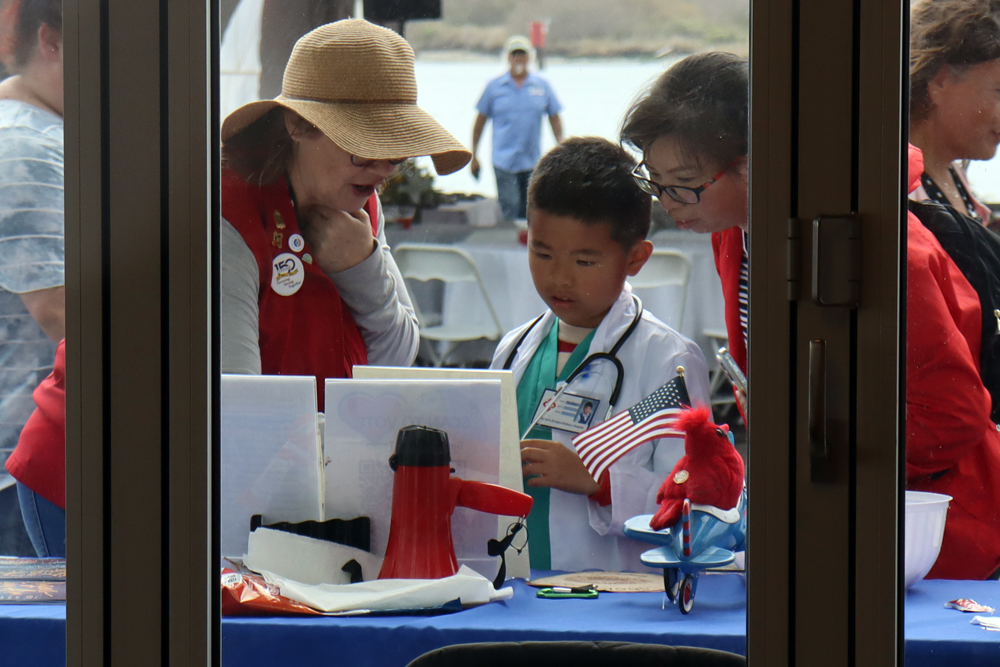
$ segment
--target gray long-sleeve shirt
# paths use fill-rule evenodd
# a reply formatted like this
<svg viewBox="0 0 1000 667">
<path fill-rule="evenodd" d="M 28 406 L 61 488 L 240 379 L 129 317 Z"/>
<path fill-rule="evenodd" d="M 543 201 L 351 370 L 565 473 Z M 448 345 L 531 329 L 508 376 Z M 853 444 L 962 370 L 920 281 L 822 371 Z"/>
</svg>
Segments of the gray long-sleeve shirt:
<svg viewBox="0 0 1000 667">
<path fill-rule="evenodd" d="M 369 365 L 410 366 L 416 358 L 420 338 L 416 315 L 404 282 L 385 239 L 383 214 L 379 205 L 377 246 L 371 256 L 352 268 L 329 275 L 351 313 L 364 339 L 368 353 Z M 223 218 L 221 228 L 221 368 L 223 373 L 261 374 L 258 301 L 260 285 L 259 269 L 255 257 L 237 230 Z"/>
</svg>

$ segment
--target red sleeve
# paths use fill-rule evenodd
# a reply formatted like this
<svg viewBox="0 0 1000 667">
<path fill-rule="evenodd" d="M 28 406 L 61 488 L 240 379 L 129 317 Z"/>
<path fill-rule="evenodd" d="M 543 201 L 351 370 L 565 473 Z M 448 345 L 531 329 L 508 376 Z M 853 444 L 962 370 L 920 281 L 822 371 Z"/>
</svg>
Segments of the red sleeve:
<svg viewBox="0 0 1000 667">
<path fill-rule="evenodd" d="M 953 466 L 981 442 L 984 430 L 989 426 L 991 399 L 981 380 L 979 369 L 979 357 L 982 323 L 980 302 L 977 294 L 929 230 L 910 213 L 908 245 L 907 284 L 906 399 L 907 479 L 940 472 Z"/>
<path fill-rule="evenodd" d="M 611 504 L 611 487 L 609 470 L 605 469 L 598 481 L 600 485 L 600 490 L 597 492 L 589 496 L 590 499 L 598 503 L 600 506 L 605 507 Z"/>
<path fill-rule="evenodd" d="M 59 507 L 65 509 L 65 341 L 61 341 L 56 350 L 53 372 L 34 389 L 33 396 L 36 407 L 21 432 L 18 444 L 6 464 L 8 471 L 21 483 Z"/>
</svg>

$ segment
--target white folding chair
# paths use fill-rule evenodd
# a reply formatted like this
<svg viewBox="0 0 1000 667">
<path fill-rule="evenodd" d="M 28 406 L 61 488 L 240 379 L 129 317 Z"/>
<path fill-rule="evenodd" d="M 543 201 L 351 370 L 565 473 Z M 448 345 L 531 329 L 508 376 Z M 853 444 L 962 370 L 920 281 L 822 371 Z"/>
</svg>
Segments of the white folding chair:
<svg viewBox="0 0 1000 667">
<path fill-rule="evenodd" d="M 652 255 L 637 275 L 628 279 L 629 284 L 635 289 L 644 289 L 668 286 L 677 286 L 680 294 L 677 319 L 674 328 L 680 332 L 682 326 L 686 301 L 687 287 L 691 272 L 692 264 L 690 259 L 684 254 L 676 250 L 662 249 L 654 249 Z"/>
<path fill-rule="evenodd" d="M 414 298 L 414 306 L 418 319 L 422 338 L 431 342 L 432 358 L 434 365 L 440 367 L 461 343 L 483 339 L 498 341 L 503 331 L 474 259 L 466 252 L 453 246 L 426 244 L 400 244 L 393 249 L 393 256 L 404 279 L 424 282 L 434 280 L 446 283 L 474 283 L 489 315 L 489 319 L 470 317 L 457 321 L 445 321 L 439 317 L 435 318 L 424 314 Z M 435 343 L 444 343 L 444 350 L 438 350 Z"/>
</svg>

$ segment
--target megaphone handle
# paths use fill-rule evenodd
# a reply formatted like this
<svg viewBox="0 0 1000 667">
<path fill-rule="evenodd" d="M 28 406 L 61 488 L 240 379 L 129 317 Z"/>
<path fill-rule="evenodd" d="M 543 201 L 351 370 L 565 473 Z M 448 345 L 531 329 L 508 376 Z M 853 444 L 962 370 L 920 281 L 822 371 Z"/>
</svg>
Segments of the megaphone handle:
<svg viewBox="0 0 1000 667">
<path fill-rule="evenodd" d="M 484 512 L 501 515 L 525 517 L 529 514 L 534 500 L 530 495 L 509 489 L 498 485 L 475 481 L 459 480 L 461 485 L 456 503 L 457 505 Z"/>
</svg>

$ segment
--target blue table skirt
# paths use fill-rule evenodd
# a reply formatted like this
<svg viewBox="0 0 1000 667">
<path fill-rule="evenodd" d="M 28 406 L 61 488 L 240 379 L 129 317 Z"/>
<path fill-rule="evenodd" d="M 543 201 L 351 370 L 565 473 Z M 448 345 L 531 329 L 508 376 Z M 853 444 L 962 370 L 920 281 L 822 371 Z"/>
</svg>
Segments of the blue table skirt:
<svg viewBox="0 0 1000 667">
<path fill-rule="evenodd" d="M 399 666 L 432 649 L 456 643 L 515 640 L 613 640 L 709 647 L 745 654 L 745 584 L 741 575 L 729 574 L 702 576 L 693 613 L 684 617 L 674 605 L 662 610 L 664 594 L 602 594 L 595 600 L 547 600 L 535 598 L 535 590 L 518 581 L 513 599 L 439 617 L 380 617 L 326 618 L 320 617 L 224 618 L 222 632 L 224 666 L 245 667 L 291 664 L 331 664 Z M 905 611 L 906 667 L 920 667 L 945 664 L 1000 665 L 1000 632 L 990 632 L 969 623 L 973 615 L 943 608 L 946 601 L 964 596 L 1000 609 L 1000 582 L 923 581 L 907 594 Z M 49 605 L 0 606 L 0 666 L 61 667 L 65 664 L 65 607 Z"/>
<path fill-rule="evenodd" d="M 488 604 L 448 616 L 400 618 L 396 617 L 324 619 L 302 618 L 264 619 L 225 619 L 223 626 L 223 662 L 228 665 L 323 664 L 319 659 L 337 655 L 337 664 L 364 666 L 402 666 L 423 653 L 450 644 L 490 641 L 609 640 L 710 647 L 745 654 L 745 580 L 739 575 L 702 576 L 693 612 L 685 617 L 673 604 L 662 610 L 665 597 L 662 593 L 601 594 L 594 600 L 571 599 L 555 600 L 535 598 L 536 590 L 519 581 L 513 582 L 514 596 L 510 601 Z"/>
</svg>

